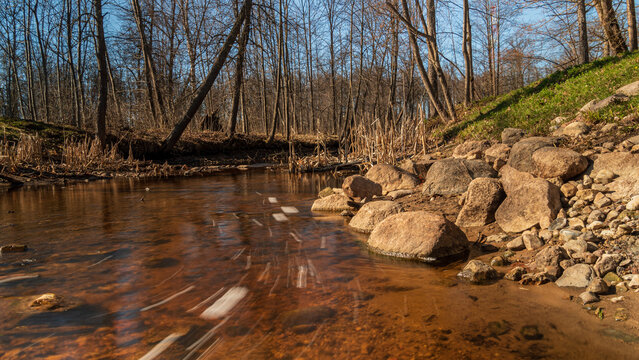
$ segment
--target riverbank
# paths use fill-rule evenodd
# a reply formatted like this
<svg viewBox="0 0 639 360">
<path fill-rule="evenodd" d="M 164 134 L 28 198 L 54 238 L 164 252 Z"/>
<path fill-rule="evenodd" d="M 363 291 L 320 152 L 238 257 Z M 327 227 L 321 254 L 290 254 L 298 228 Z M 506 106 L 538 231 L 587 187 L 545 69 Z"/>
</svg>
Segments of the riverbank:
<svg viewBox="0 0 639 360">
<path fill-rule="evenodd" d="M 141 178 L 163 178 L 181 176 L 207 176 L 226 171 L 242 171 L 257 167 L 288 167 L 291 159 L 312 155 L 318 159 L 317 164 L 330 165 L 338 162 L 331 154 L 337 147 L 337 139 L 325 136 L 293 136 L 291 143 L 279 136 L 269 143 L 263 135 L 247 135 L 239 134 L 230 139 L 224 133 L 205 131 L 185 134 L 169 156 L 159 155 L 160 144 L 165 134 L 161 132 L 137 132 L 125 130 L 109 135 L 107 150 L 101 151 L 92 133 L 69 127 L 15 119 L 0 118 L 0 127 L 3 135 L 0 141 L 0 188 L 28 185 L 65 184 L 75 182 L 122 177 Z"/>
<path fill-rule="evenodd" d="M 393 257 L 444 264 L 448 259 L 465 259 L 466 263 L 458 274 L 459 278 L 472 284 L 513 281 L 522 286 L 539 285 L 562 288 L 565 300 L 574 302 L 596 317 L 624 323 L 633 334 L 639 332 L 639 248 L 639 135 L 636 129 L 638 117 L 634 110 L 611 123 L 587 121 L 589 108 L 600 103 L 602 108 L 611 104 L 611 99 L 589 102 L 573 119 L 556 118 L 547 136 L 532 136 L 523 129 L 507 128 L 502 132 L 500 141 L 474 140 L 405 159 L 396 165 L 377 164 L 364 173 L 346 178 L 340 188 L 323 190 L 313 205 L 313 211 L 342 213 L 351 228 L 370 235 L 363 243 L 371 252 Z M 639 83 L 629 84 L 639 88 Z"/>
</svg>

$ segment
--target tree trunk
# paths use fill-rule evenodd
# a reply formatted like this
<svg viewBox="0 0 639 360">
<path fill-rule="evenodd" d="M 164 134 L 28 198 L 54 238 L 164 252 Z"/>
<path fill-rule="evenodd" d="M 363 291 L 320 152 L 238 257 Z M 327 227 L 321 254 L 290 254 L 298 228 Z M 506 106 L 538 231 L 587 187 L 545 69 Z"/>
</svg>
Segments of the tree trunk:
<svg viewBox="0 0 639 360">
<path fill-rule="evenodd" d="M 469 0 L 464 0 L 463 7 L 464 20 L 463 21 L 463 54 L 465 66 L 464 97 L 464 106 L 469 107 L 473 100 L 472 94 L 473 88 L 472 90 L 473 75 L 472 62 L 471 58 L 472 54 L 471 31 L 469 8 Z"/>
<path fill-rule="evenodd" d="M 250 12 L 246 18 L 239 42 L 238 55 L 236 67 L 233 102 L 228 132 L 229 137 L 233 137 L 235 132 L 236 125 L 243 80 L 243 73 L 245 53 L 246 47 L 249 39 L 250 29 Z"/>
<path fill-rule="evenodd" d="M 199 108 L 207 95 L 220 72 L 244 22 L 251 9 L 252 4 L 252 0 L 246 0 L 233 26 L 211 68 L 204 82 L 201 86 L 195 97 L 190 104 L 188 109 L 181 121 L 176 124 L 172 132 L 163 142 L 161 150 L 164 154 L 168 154 L 175 145 Z"/>
<path fill-rule="evenodd" d="M 611 55 L 616 55 L 628 51 L 628 49 L 624 39 L 617 21 L 616 14 L 612 5 L 612 0 L 594 0 L 595 6 L 610 49 Z"/>
<path fill-rule="evenodd" d="M 579 64 L 584 64 L 589 62 L 589 46 L 588 41 L 586 11 L 585 4 L 585 0 L 577 0 L 577 13 L 578 17 L 579 37 L 579 45 L 578 58 Z M 627 0 L 632 1 L 634 0 Z"/>
<path fill-rule="evenodd" d="M 627 0 L 627 12 L 628 26 L 629 46 L 631 52 L 637 50 L 637 28 L 636 17 L 635 0 Z"/>
<path fill-rule="evenodd" d="M 102 4 L 102 0 L 94 0 L 94 12 L 96 24 L 97 48 L 96 52 L 99 78 L 99 82 L 98 86 L 99 90 L 99 98 L 97 112 L 97 119 L 96 123 L 97 127 L 97 135 L 100 142 L 100 146 L 104 150 L 106 146 L 106 117 L 108 90 L 107 88 L 108 80 L 108 75 L 106 55 L 106 45 L 103 25 Z"/>
</svg>

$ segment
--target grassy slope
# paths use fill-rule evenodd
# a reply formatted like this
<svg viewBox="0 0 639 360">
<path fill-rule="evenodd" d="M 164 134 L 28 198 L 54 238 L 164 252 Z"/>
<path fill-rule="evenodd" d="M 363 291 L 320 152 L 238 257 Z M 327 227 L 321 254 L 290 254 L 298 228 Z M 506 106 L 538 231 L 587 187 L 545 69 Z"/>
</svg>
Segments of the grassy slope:
<svg viewBox="0 0 639 360">
<path fill-rule="evenodd" d="M 13 142 L 19 140 L 22 134 L 29 135 L 37 135 L 44 139 L 45 143 L 52 145 L 59 146 L 63 144 L 65 139 L 69 138 L 76 139 L 82 139 L 86 136 L 92 137 L 89 133 L 75 129 L 74 127 L 49 124 L 24 120 L 0 117 L 0 140 Z"/>
<path fill-rule="evenodd" d="M 434 135 L 449 140 L 475 138 L 497 138 L 505 127 L 520 127 L 532 134 L 547 134 L 552 120 L 560 115 L 571 119 L 583 105 L 594 99 L 602 99 L 613 94 L 618 88 L 628 83 L 639 80 L 639 51 L 622 57 L 611 57 L 598 60 L 591 63 L 556 72 L 545 78 L 522 88 L 494 98 L 480 101 L 467 111 L 459 123 L 438 129 Z M 625 104 L 612 106 L 598 113 L 589 115 L 587 119 L 596 122 L 613 120 L 615 116 L 624 115 L 632 111 L 638 112 L 639 99 L 635 98 Z"/>
</svg>

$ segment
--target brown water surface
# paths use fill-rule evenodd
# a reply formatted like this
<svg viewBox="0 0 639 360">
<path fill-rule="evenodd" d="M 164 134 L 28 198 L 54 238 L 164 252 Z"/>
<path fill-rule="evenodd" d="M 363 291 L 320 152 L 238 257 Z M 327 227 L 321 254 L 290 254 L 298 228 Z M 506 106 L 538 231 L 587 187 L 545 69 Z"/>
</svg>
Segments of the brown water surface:
<svg viewBox="0 0 639 360">
<path fill-rule="evenodd" d="M 0 260 L 0 352 L 2 359 L 364 359 L 639 359 L 636 322 L 616 323 L 610 319 L 601 320 L 566 297 L 567 293 L 551 285 L 522 287 L 506 280 L 479 287 L 456 280 L 462 261 L 438 268 L 373 256 L 360 245 L 367 237 L 349 230 L 341 217 L 310 213 L 310 205 L 318 190 L 338 182 L 329 176 L 297 176 L 258 170 L 208 178 L 149 181 L 122 180 L 20 190 L 0 195 L 0 245 L 11 243 L 28 244 L 26 253 L 3 254 Z M 31 309 L 29 303 L 43 293 L 54 293 L 65 298 L 62 308 L 46 311 Z M 299 214 L 287 209 L 286 219 L 276 220 L 272 214 L 283 213 L 282 206 L 298 209 Z"/>
</svg>

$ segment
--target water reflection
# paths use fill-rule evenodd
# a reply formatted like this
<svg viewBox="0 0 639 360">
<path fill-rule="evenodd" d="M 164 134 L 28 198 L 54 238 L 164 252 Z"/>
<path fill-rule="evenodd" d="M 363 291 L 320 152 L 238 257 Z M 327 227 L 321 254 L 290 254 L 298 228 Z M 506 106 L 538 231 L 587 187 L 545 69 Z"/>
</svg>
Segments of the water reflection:
<svg viewBox="0 0 639 360">
<path fill-rule="evenodd" d="M 321 188 L 338 184 L 330 175 L 292 175 L 266 171 L 237 173 L 208 178 L 155 181 L 122 180 L 8 192 L 0 197 L 0 242 L 28 244 L 29 252 L 3 255 L 0 259 L 0 280 L 10 276 L 39 276 L 0 284 L 0 349 L 5 359 L 65 358 L 80 359 L 138 358 L 197 359 L 293 359 L 297 358 L 354 359 L 429 358 L 592 358 L 592 350 L 616 358 L 629 358 L 636 345 L 598 336 L 602 326 L 581 310 L 557 296 L 544 296 L 551 288 L 523 290 L 502 282 L 484 287 L 473 287 L 455 280 L 460 263 L 438 269 L 371 256 L 360 244 L 366 237 L 349 231 L 341 217 L 309 213 L 311 201 Z M 42 313 L 27 307 L 32 298 L 49 291 L 65 298 L 64 308 Z M 526 340 L 519 330 L 536 325 L 542 340 Z M 286 221 L 278 221 L 273 214 L 286 214 Z"/>
</svg>

